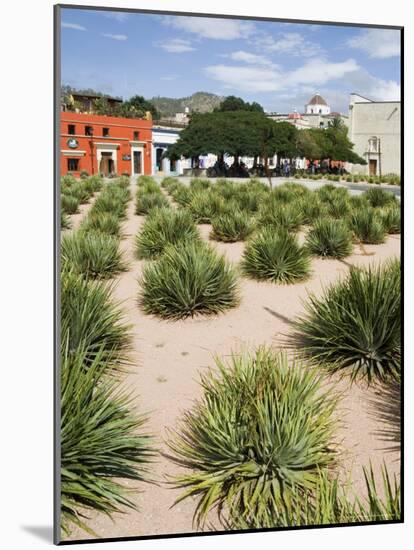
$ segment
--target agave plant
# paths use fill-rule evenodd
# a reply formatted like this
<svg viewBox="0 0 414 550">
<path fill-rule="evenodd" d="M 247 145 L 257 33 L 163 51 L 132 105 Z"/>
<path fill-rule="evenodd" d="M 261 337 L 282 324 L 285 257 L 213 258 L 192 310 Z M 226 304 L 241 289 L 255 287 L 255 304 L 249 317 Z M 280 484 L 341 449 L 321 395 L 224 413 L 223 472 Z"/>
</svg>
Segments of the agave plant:
<svg viewBox="0 0 414 550">
<path fill-rule="evenodd" d="M 61 228 L 62 230 L 69 229 L 73 226 L 69 217 L 66 213 L 65 211 L 61 210 Z"/>
<path fill-rule="evenodd" d="M 89 280 L 72 271 L 63 270 L 61 277 L 61 341 L 65 344 L 67 354 L 74 355 L 82 347 L 83 360 L 86 368 L 93 363 L 98 353 L 103 363 L 103 367 L 118 370 L 129 364 L 129 354 L 131 342 L 129 330 L 129 326 L 125 323 L 124 315 L 120 306 L 112 297 L 112 286 L 98 281 Z"/>
<path fill-rule="evenodd" d="M 334 218 L 338 219 L 342 218 L 348 214 L 351 209 L 348 197 L 344 196 L 334 195 L 331 200 L 327 201 L 326 202 L 327 213 Z"/>
<path fill-rule="evenodd" d="M 332 372 L 349 373 L 352 379 L 365 379 L 369 382 L 387 379 L 398 376 L 401 356 L 400 343 L 401 330 L 400 289 L 400 262 L 395 260 L 380 267 L 370 267 L 366 269 L 353 268 L 345 279 L 328 287 L 320 298 L 311 294 L 305 306 L 305 315 L 296 321 L 297 332 L 294 339 L 300 343 L 301 347 L 316 363 L 323 364 Z"/>
<path fill-rule="evenodd" d="M 245 274 L 253 278 L 260 280 L 268 280 L 276 283 L 287 284 L 291 284 L 306 279 L 310 273 L 310 259 L 309 254 L 306 248 L 299 245 L 297 238 L 293 235 L 289 234 L 286 230 L 280 230 L 276 231 L 268 228 L 256 235 L 247 243 L 242 262 L 242 268 Z"/>
<path fill-rule="evenodd" d="M 233 210 L 220 214 L 212 219 L 212 230 L 211 237 L 217 240 L 227 242 L 234 242 L 244 240 L 251 234 L 254 228 L 254 222 L 249 214 L 245 212 L 235 209 L 231 209 Z"/>
<path fill-rule="evenodd" d="M 382 222 L 386 232 L 390 234 L 399 234 L 401 231 L 401 208 L 397 205 L 391 205 L 381 210 L 381 216 Z"/>
<path fill-rule="evenodd" d="M 81 347 L 75 355 L 63 351 L 61 371 L 61 495 L 62 531 L 69 535 L 71 528 L 75 525 L 94 535 L 96 534 L 87 526 L 87 514 L 91 509 L 110 515 L 136 506 L 127 495 L 129 491 L 121 482 L 125 479 L 144 481 L 148 478 L 148 465 L 154 453 L 150 437 L 142 431 L 147 418 L 132 412 L 133 404 L 131 399 L 114 378 L 102 378 L 101 373 L 102 358 L 98 352 L 88 369 L 83 368 L 85 358 Z"/>
<path fill-rule="evenodd" d="M 63 194 L 62 196 L 61 194 L 61 210 L 68 214 L 74 214 L 79 212 L 79 202 L 78 198 L 72 195 L 67 194 Z"/>
<path fill-rule="evenodd" d="M 152 259 L 158 257 L 164 250 L 166 246 L 190 241 L 199 240 L 199 233 L 191 215 L 187 210 L 174 210 L 167 208 L 158 208 L 151 211 L 144 224 L 141 230 L 137 235 L 135 241 L 135 251 L 138 259 Z"/>
<path fill-rule="evenodd" d="M 116 216 L 120 219 L 123 219 L 125 216 L 125 204 L 121 198 L 114 196 L 109 192 L 105 193 L 103 192 L 96 200 L 91 210 L 91 213 L 96 214 L 101 214 L 108 213 Z"/>
<path fill-rule="evenodd" d="M 203 398 L 186 414 L 178 430 L 169 441 L 172 459 L 190 471 L 174 479 L 175 486 L 184 490 L 177 502 L 190 498 L 198 498 L 194 519 L 198 525 L 203 524 L 210 511 L 216 509 L 221 520 L 225 516 L 250 523 L 253 518 L 260 524 L 270 515 L 287 514 L 303 501 L 308 492 L 317 489 L 320 471 L 334 465 L 337 452 L 332 440 L 337 423 L 334 416 L 336 397 L 324 384 L 321 375 L 295 360 L 289 364 L 286 354 L 279 353 L 260 347 L 255 354 L 233 354 L 227 364 L 216 358 L 217 369 L 202 376 Z"/>
<path fill-rule="evenodd" d="M 316 193 L 312 193 L 303 198 L 299 199 L 298 206 L 300 209 L 302 217 L 302 223 L 308 225 L 313 224 L 317 219 L 327 215 L 327 206 L 321 201 Z"/>
<path fill-rule="evenodd" d="M 197 178 L 193 178 L 190 182 L 190 188 L 194 191 L 201 191 L 209 189 L 210 185 L 210 181 L 207 179 Z"/>
<path fill-rule="evenodd" d="M 166 248 L 162 256 L 157 260 L 145 266 L 140 283 L 142 291 L 140 296 L 142 307 L 146 313 L 154 314 L 164 318 L 178 319 L 199 314 L 216 314 L 236 306 L 239 301 L 239 296 L 236 273 L 224 258 L 207 245 L 195 242 L 189 242 L 176 247 L 170 246 Z"/>
<path fill-rule="evenodd" d="M 351 232 L 345 222 L 329 218 L 324 218 L 316 221 L 313 227 L 306 236 L 306 244 L 310 252 L 315 255 L 323 257 L 329 257 L 339 259 L 346 257 L 351 253 L 353 248 Z"/>
<path fill-rule="evenodd" d="M 158 193 L 150 192 L 152 193 L 147 193 L 137 196 L 135 213 L 138 215 L 148 214 L 152 209 L 157 208 L 168 208 L 169 204 L 168 200 L 165 196 L 158 192 Z"/>
<path fill-rule="evenodd" d="M 120 220 L 118 216 L 114 214 L 107 212 L 100 213 L 96 213 L 96 211 L 91 211 L 90 213 L 82 223 L 81 226 L 81 230 L 86 232 L 91 231 L 98 232 L 118 237 L 120 236 Z"/>
<path fill-rule="evenodd" d="M 397 204 L 397 200 L 396 196 L 392 193 L 384 190 L 377 187 L 375 187 L 366 191 L 363 195 L 373 208 L 379 207 L 383 207 L 392 204 Z"/>
<path fill-rule="evenodd" d="M 259 214 L 258 222 L 260 226 L 265 227 L 271 226 L 275 228 L 281 228 L 295 232 L 299 230 L 303 222 L 303 218 L 300 207 L 297 203 L 293 203 L 281 204 L 273 199 L 263 204 Z"/>
<path fill-rule="evenodd" d="M 198 192 L 193 192 L 191 200 L 188 206 L 189 210 L 193 216 L 194 220 L 198 223 L 210 223 L 212 218 L 220 213 L 224 206 L 224 202 L 222 198 L 207 191 L 196 191 Z"/>
<path fill-rule="evenodd" d="M 91 232 L 77 231 L 77 232 L 63 236 L 61 247 L 61 260 L 64 268 L 70 268 L 86 277 L 97 278 L 110 278 L 122 271 L 126 269 L 119 248 L 119 239 L 115 237 L 97 232 Z"/>
<path fill-rule="evenodd" d="M 258 515 L 252 514 L 247 519 L 235 515 L 225 521 L 224 525 L 228 530 L 273 528 L 277 527 L 298 526 L 316 526 L 397 520 L 401 519 L 400 500 L 400 486 L 395 475 L 392 480 L 385 464 L 381 468 L 382 487 L 379 491 L 371 463 L 369 468 L 363 467 L 367 497 L 362 498 L 354 494 L 349 481 L 344 484 L 339 481 L 338 476 L 334 477 L 326 470 L 320 471 L 315 490 L 308 490 L 302 497 L 296 492 L 293 504 L 289 508 L 283 507 L 276 510 L 267 510 Z"/>
<path fill-rule="evenodd" d="M 173 199 L 179 206 L 183 207 L 187 207 L 190 203 L 192 199 L 194 192 L 188 187 L 180 183 L 171 190 L 171 195 Z"/>
<path fill-rule="evenodd" d="M 357 240 L 365 244 L 380 244 L 384 242 L 386 232 L 380 212 L 371 207 L 367 207 L 369 208 L 357 210 L 351 213 L 350 220 L 350 227 L 354 234 Z"/>
<path fill-rule="evenodd" d="M 90 198 L 92 194 L 90 190 L 89 191 L 83 182 L 77 182 L 71 186 L 70 189 L 70 195 L 74 197 L 76 197 L 80 204 L 83 204 L 88 203 Z"/>
</svg>

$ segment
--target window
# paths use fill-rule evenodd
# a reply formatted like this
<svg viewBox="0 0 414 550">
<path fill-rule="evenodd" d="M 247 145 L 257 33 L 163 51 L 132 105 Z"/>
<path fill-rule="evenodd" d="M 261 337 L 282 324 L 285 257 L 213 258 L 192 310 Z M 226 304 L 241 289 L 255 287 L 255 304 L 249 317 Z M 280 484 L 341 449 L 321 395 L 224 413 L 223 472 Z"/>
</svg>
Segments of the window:
<svg viewBox="0 0 414 550">
<path fill-rule="evenodd" d="M 319 109 L 319 114 L 323 113 L 322 112 L 322 109 Z"/>
<path fill-rule="evenodd" d="M 75 158 L 69 158 L 68 161 L 68 171 L 78 171 L 79 169 L 79 159 Z"/>
<path fill-rule="evenodd" d="M 376 137 L 371 137 L 368 141 L 368 148 L 369 152 L 373 152 L 374 153 L 378 152 L 378 138 Z"/>
<path fill-rule="evenodd" d="M 88 136 L 93 136 L 93 127 L 91 126 L 85 126 L 85 135 Z"/>
<path fill-rule="evenodd" d="M 104 126 L 103 130 L 103 134 L 102 132 L 103 137 L 108 137 L 109 135 L 109 128 L 105 128 Z"/>
<path fill-rule="evenodd" d="M 139 140 L 139 131 L 134 131 L 133 134 L 133 140 L 135 141 Z"/>
<path fill-rule="evenodd" d="M 320 128 L 323 128 L 324 127 L 324 123 L 322 120 L 319 124 Z"/>
<path fill-rule="evenodd" d="M 68 127 L 68 134 L 73 135 L 75 135 L 76 131 L 76 129 L 75 125 L 71 124 L 69 124 Z"/>
</svg>

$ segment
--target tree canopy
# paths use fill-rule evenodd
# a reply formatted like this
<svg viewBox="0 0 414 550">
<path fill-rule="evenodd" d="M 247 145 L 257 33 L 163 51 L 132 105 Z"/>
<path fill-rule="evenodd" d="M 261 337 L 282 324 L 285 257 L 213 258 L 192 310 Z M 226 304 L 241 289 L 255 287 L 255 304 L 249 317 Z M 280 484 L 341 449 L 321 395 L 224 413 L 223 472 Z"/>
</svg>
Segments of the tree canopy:
<svg viewBox="0 0 414 550">
<path fill-rule="evenodd" d="M 214 109 L 214 112 L 220 112 L 243 111 L 247 111 L 264 113 L 263 107 L 259 103 L 255 102 L 250 103 L 245 101 L 241 98 L 236 96 L 232 95 L 228 96 L 221 102 L 219 106 Z"/>
</svg>

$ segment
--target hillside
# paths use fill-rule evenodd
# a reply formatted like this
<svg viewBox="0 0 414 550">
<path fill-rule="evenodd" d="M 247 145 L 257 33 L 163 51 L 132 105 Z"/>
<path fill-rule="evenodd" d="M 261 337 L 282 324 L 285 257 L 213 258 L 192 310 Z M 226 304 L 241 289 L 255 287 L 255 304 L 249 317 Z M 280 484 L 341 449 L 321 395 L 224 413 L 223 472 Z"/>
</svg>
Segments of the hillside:
<svg viewBox="0 0 414 550">
<path fill-rule="evenodd" d="M 155 106 L 162 116 L 172 116 L 176 113 L 183 112 L 186 106 L 193 112 L 210 112 L 223 101 L 224 97 L 205 92 L 197 92 L 188 97 L 178 98 L 171 98 L 159 96 L 151 98 L 150 100 Z"/>
</svg>

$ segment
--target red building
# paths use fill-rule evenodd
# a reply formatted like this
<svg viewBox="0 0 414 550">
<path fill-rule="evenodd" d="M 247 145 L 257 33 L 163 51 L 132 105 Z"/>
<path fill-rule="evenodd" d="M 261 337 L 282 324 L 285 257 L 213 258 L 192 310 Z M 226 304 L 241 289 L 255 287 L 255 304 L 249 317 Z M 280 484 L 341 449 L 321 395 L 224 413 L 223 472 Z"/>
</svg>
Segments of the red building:
<svg viewBox="0 0 414 550">
<path fill-rule="evenodd" d="M 152 120 L 132 118 L 125 118 L 63 111 L 60 113 L 61 119 L 61 134 L 60 138 L 61 158 L 61 176 L 70 173 L 78 177 L 83 170 L 90 175 L 95 174 L 101 174 L 106 175 L 127 173 L 131 175 L 152 174 L 152 168 L 151 154 L 152 148 Z"/>
</svg>

